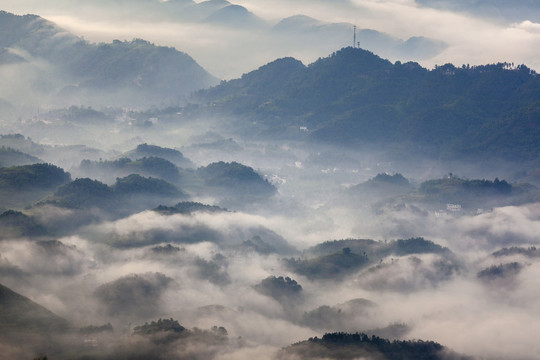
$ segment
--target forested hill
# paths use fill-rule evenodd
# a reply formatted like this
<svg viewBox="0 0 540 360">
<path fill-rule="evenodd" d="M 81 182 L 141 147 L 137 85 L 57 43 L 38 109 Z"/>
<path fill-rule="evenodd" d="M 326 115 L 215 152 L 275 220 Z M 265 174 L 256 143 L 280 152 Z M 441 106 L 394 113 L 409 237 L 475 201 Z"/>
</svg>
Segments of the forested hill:
<svg viewBox="0 0 540 360">
<path fill-rule="evenodd" d="M 393 143 L 433 148 L 434 154 L 447 158 L 490 156 L 517 159 L 535 159 L 540 157 L 540 77 L 532 70 L 523 65 L 504 63 L 476 66 L 464 65 L 460 67 L 448 64 L 429 70 L 414 62 L 392 63 L 366 50 L 348 47 L 340 50 L 307 66 L 292 58 L 279 59 L 235 80 L 228 81 L 198 94 L 198 99 L 215 113 L 240 116 L 247 121 L 243 125 L 251 124 L 253 132 L 303 134 L 314 140 L 340 144 Z"/>
<path fill-rule="evenodd" d="M 341 332 L 342 333 L 327 333 L 321 338 L 315 337 L 305 341 L 299 342 L 285 348 L 281 352 L 282 358 L 287 359 L 353 359 L 364 358 L 386 360 L 391 360 L 395 359 L 404 360 L 421 360 L 426 359 L 435 360 L 439 359 L 454 360 L 471 360 L 471 358 L 456 353 L 433 341 L 404 341 L 396 340 L 392 341 L 375 336 L 369 337 L 365 334 L 361 333 L 350 334 Z"/>
<path fill-rule="evenodd" d="M 22 70 L 11 75 L 21 77 L 21 86 L 27 86 L 26 93 L 38 92 L 47 84 L 47 90 L 43 95 L 49 97 L 51 102 L 64 102 L 68 104 L 76 104 L 78 99 L 84 99 L 85 104 L 95 102 L 107 105 L 148 105 L 164 103 L 177 104 L 181 97 L 194 91 L 216 84 L 217 80 L 199 65 L 187 54 L 170 47 L 158 46 L 141 39 L 126 41 L 115 40 L 111 43 L 90 43 L 59 27 L 55 24 L 36 15 L 28 15 L 20 16 L 0 10 L 0 66 L 17 64 Z M 41 88 L 34 85 L 41 84 Z M 30 77 L 35 74 L 36 78 Z"/>
</svg>

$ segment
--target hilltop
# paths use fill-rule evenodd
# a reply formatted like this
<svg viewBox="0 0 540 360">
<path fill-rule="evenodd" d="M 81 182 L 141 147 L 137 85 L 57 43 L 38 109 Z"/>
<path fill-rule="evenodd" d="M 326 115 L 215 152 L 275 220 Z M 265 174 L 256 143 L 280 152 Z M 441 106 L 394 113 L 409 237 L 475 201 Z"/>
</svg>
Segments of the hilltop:
<svg viewBox="0 0 540 360">
<path fill-rule="evenodd" d="M 348 47 L 306 66 L 292 58 L 279 59 L 241 77 L 200 92 L 194 100 L 206 105 L 206 113 L 226 115 L 244 120 L 237 123 L 246 134 L 267 137 L 279 136 L 354 147 L 373 144 L 391 145 L 400 152 L 415 151 L 427 152 L 440 159 L 472 159 L 501 158 L 509 160 L 532 160 L 540 158 L 540 105 L 538 98 L 540 79 L 535 72 L 524 65 L 501 63 L 476 66 L 464 65 L 460 67 L 448 64 L 429 70 L 413 62 L 391 62 L 363 49 Z"/>
</svg>

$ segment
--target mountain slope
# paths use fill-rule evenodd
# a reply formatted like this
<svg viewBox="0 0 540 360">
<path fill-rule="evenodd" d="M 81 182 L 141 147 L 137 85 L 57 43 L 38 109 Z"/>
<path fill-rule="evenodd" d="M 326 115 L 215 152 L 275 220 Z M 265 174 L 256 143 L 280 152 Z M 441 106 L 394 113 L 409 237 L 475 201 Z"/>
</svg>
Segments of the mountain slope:
<svg viewBox="0 0 540 360">
<path fill-rule="evenodd" d="M 7 55 L 0 58 L 5 60 L 0 65 L 18 62 L 24 71 L 32 70 L 36 77 L 33 82 L 29 82 L 28 92 L 50 94 L 50 102 L 80 103 L 83 96 L 85 103 L 96 103 L 108 105 L 147 105 L 165 103 L 177 103 L 185 95 L 193 91 L 215 84 L 217 80 L 196 63 L 189 55 L 168 47 L 157 46 L 144 40 L 122 41 L 116 40 L 109 44 L 92 44 L 60 28 L 53 23 L 35 15 L 19 16 L 2 11 L 0 15 L 0 50 Z"/>
<path fill-rule="evenodd" d="M 252 196 L 264 198 L 275 194 L 277 189 L 252 168 L 236 162 L 227 163 L 220 161 L 221 162 L 212 163 L 204 167 L 198 168 L 196 172 L 198 176 L 202 178 L 209 191 L 212 189 L 218 192 L 227 192 L 229 196 L 232 194 L 238 197 Z"/>
<path fill-rule="evenodd" d="M 145 144 L 140 144 L 134 149 L 123 154 L 118 157 L 121 158 L 128 158 L 134 161 L 145 157 L 159 157 L 163 159 L 167 160 L 173 163 L 177 166 L 183 168 L 191 168 L 196 166 L 189 159 L 185 158 L 181 152 L 177 150 L 168 148 L 161 147 L 156 145 L 151 145 L 144 143 Z"/>
<path fill-rule="evenodd" d="M 22 152 L 10 148 L 2 147 L 0 149 L 0 167 L 18 166 L 23 165 L 27 165 L 39 163 L 44 162 L 38 158 Z"/>
<path fill-rule="evenodd" d="M 364 50 L 356 48 L 345 48 L 328 57 L 320 59 L 304 68 L 293 59 L 280 59 L 236 80 L 225 82 L 216 87 L 199 93 L 199 98 L 211 105 L 213 113 L 230 114 L 250 121 L 242 124 L 244 130 L 257 134 L 276 133 L 275 129 L 282 129 L 281 136 L 294 134 L 294 128 L 298 137 L 307 133 L 312 140 L 355 146 L 361 144 L 394 144 L 429 149 L 435 156 L 447 158 L 490 157 L 531 160 L 540 158 L 540 77 L 526 66 L 503 63 L 479 66 L 463 66 L 459 68 L 449 64 L 428 70 L 415 63 L 392 63 Z M 310 131 L 299 131 L 300 126 Z"/>
<path fill-rule="evenodd" d="M 54 314 L 45 308 L 25 297 L 0 284 L 0 334 L 14 333 L 15 331 L 49 333 L 68 329 L 68 322 Z"/>
</svg>

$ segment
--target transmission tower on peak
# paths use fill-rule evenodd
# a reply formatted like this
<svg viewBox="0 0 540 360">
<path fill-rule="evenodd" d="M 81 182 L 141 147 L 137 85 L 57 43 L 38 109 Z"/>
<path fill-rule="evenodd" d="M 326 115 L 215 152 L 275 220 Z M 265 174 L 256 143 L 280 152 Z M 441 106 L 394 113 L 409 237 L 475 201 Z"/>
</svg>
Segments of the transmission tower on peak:
<svg viewBox="0 0 540 360">
<path fill-rule="evenodd" d="M 354 25 L 353 30 L 353 48 L 356 48 L 356 31 L 357 27 L 358 26 Z"/>
</svg>

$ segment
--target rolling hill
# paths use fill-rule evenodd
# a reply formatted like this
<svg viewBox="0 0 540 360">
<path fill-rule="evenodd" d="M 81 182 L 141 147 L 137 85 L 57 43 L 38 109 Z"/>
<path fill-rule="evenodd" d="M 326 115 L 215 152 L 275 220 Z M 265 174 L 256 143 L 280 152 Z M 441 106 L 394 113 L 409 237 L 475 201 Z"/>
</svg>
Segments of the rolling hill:
<svg viewBox="0 0 540 360">
<path fill-rule="evenodd" d="M 38 158 L 24 153 L 10 148 L 2 147 L 0 149 L 0 167 L 4 167 L 24 165 L 29 165 L 44 162 Z"/>
<path fill-rule="evenodd" d="M 134 161 L 135 160 L 147 157 L 158 157 L 164 159 L 173 163 L 178 167 L 183 168 L 192 168 L 196 166 L 190 160 L 183 156 L 181 152 L 177 150 L 144 143 L 137 146 L 136 148 L 121 155 L 119 158 L 128 158 Z"/>
<path fill-rule="evenodd" d="M 402 63 L 398 61 L 393 63 L 363 49 L 349 47 L 340 50 L 307 66 L 292 58 L 278 59 L 237 79 L 225 82 L 213 88 L 199 92 L 194 100 L 208 105 L 205 109 L 212 114 L 223 114 L 245 120 L 237 124 L 252 135 L 272 137 L 291 137 L 354 147 L 367 144 L 393 145 L 401 149 L 427 152 L 440 159 L 470 159 L 503 158 L 509 160 L 534 160 L 540 158 L 540 79 L 535 72 L 524 65 L 501 63 L 477 66 L 464 65 L 460 67 L 448 64 L 429 70 L 414 62 Z"/>
<path fill-rule="evenodd" d="M 286 359 L 354 359 L 363 358 L 387 360 L 396 359 L 404 360 L 413 359 L 417 360 L 426 359 L 464 359 L 468 359 L 468 357 L 457 354 L 451 351 L 440 344 L 432 341 L 403 341 L 397 340 L 391 341 L 373 335 L 370 337 L 363 333 L 356 333 L 352 334 L 340 332 L 341 333 L 328 333 L 323 335 L 320 339 L 317 337 L 296 343 L 282 350 L 281 358 Z"/>
</svg>

